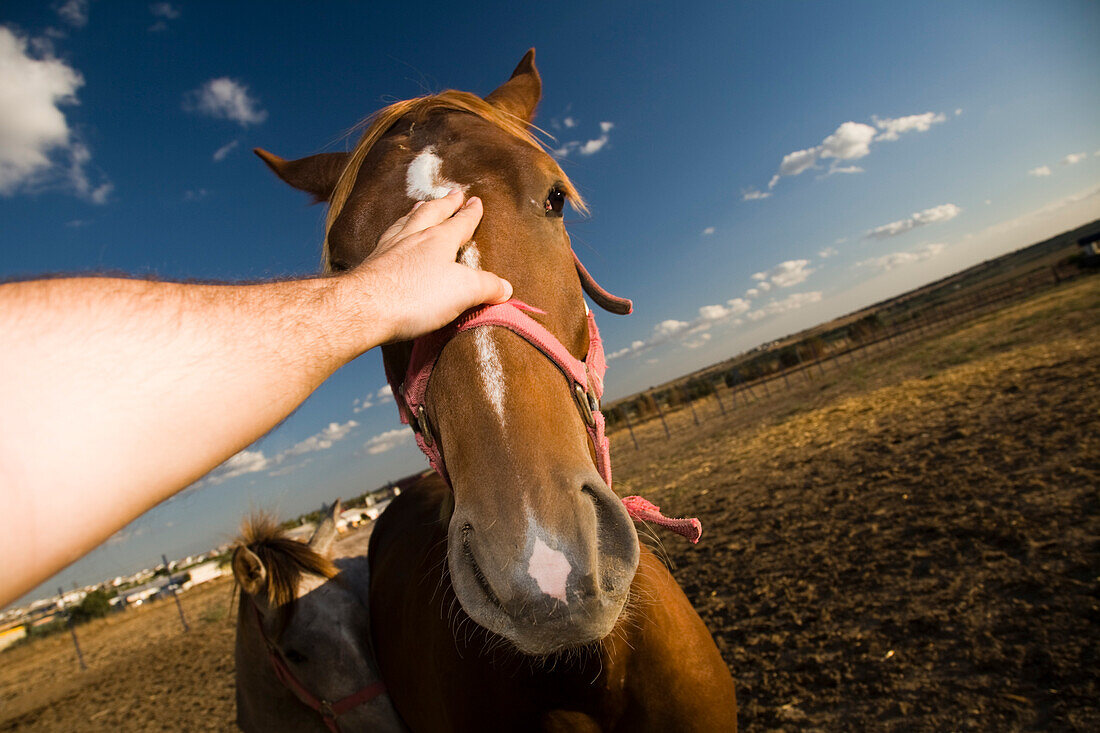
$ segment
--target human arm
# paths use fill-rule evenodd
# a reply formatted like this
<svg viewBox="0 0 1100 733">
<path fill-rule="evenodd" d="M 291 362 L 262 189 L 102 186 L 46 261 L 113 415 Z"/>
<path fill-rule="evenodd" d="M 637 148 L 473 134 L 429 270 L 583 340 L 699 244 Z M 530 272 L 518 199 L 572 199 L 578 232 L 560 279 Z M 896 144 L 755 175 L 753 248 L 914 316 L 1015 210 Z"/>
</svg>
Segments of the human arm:
<svg viewBox="0 0 1100 733">
<path fill-rule="evenodd" d="M 335 370 L 376 345 L 415 336 L 442 326 L 473 304 L 505 301 L 512 292 L 505 280 L 455 263 L 456 250 L 471 237 L 483 212 L 477 198 L 456 213 L 463 196 L 456 194 L 420 206 L 388 230 L 371 256 L 356 269 L 336 276 L 245 285 L 204 285 L 93 277 L 11 283 L 0 286 L 0 511 L 9 526 L 0 536 L 0 607 L 87 552 L 137 516 L 190 484 L 276 426 Z"/>
</svg>

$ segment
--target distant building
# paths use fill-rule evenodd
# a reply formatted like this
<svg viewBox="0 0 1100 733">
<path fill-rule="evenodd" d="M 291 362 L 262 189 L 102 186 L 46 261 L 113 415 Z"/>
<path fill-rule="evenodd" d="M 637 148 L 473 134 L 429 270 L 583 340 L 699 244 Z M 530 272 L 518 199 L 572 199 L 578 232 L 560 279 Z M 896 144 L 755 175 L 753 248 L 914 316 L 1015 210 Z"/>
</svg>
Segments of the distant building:
<svg viewBox="0 0 1100 733">
<path fill-rule="evenodd" d="M 300 541 L 307 541 L 312 535 L 315 529 L 315 523 L 308 522 L 297 527 L 292 528 L 286 531 L 285 534 L 288 538 Z"/>
<path fill-rule="evenodd" d="M 20 639 L 27 637 L 27 627 L 23 624 L 17 624 L 4 627 L 0 627 L 0 650 L 4 649 Z"/>
<path fill-rule="evenodd" d="M 219 562 L 215 561 L 205 562 L 186 569 L 186 574 L 190 577 L 180 585 L 181 590 L 186 590 L 194 586 L 213 580 L 222 576 L 228 572 L 228 568 L 220 566 Z"/>
</svg>

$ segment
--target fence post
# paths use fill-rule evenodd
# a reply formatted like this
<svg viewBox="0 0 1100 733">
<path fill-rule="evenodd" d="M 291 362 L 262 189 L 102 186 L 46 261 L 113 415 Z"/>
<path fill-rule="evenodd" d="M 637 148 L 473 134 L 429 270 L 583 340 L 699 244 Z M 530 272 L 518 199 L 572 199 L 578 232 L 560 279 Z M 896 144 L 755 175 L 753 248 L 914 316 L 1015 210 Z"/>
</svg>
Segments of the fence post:
<svg viewBox="0 0 1100 733">
<path fill-rule="evenodd" d="M 164 563 L 168 581 L 167 587 L 171 592 L 176 604 L 181 622 L 184 632 L 189 631 L 189 626 L 185 618 L 181 603 L 175 590 L 172 585 L 171 571 L 167 560 L 166 555 L 162 554 L 162 560 Z"/>
<path fill-rule="evenodd" d="M 713 393 L 720 408 L 721 413 L 723 416 L 727 414 L 724 406 L 720 398 L 718 391 L 718 388 L 715 384 L 713 387 Z"/>
<path fill-rule="evenodd" d="M 64 589 L 59 587 L 59 605 L 65 617 L 68 628 L 69 629 L 81 670 L 87 671 L 87 667 L 85 663 L 75 630 L 71 615 L 65 607 L 64 600 Z"/>
<path fill-rule="evenodd" d="M 630 418 L 628 412 L 625 408 L 620 408 L 625 421 L 627 425 L 630 436 L 634 445 L 635 450 L 638 450 L 638 443 L 635 436 Z"/>
<path fill-rule="evenodd" d="M 654 403 L 659 417 L 662 423 L 664 430 L 666 434 L 666 438 L 671 439 L 670 432 L 658 399 L 654 396 Z"/>
<path fill-rule="evenodd" d="M 694 422 L 697 427 L 700 424 L 698 416 L 694 407 L 694 402 L 691 397 L 683 387 L 678 388 L 682 398 L 686 400 L 691 410 Z"/>
</svg>

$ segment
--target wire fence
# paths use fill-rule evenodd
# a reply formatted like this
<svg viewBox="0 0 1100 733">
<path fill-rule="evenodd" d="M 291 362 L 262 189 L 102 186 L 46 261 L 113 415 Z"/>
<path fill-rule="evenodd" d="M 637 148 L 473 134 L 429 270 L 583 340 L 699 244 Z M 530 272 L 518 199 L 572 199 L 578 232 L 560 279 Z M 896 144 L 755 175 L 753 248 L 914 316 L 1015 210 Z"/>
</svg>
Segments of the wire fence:
<svg viewBox="0 0 1100 733">
<path fill-rule="evenodd" d="M 731 366 L 718 366 L 676 384 L 650 389 L 617 401 L 605 407 L 609 433 L 625 430 L 618 443 L 638 449 L 649 439 L 671 439 L 673 432 L 700 426 L 702 421 L 726 416 L 751 405 L 817 383 L 829 374 L 895 351 L 901 347 L 929 337 L 1082 275 L 1079 268 L 1051 266 L 996 280 L 980 287 L 949 286 L 888 306 L 867 317 L 830 332 L 828 341 L 816 336 L 780 349 L 766 351 Z"/>
</svg>

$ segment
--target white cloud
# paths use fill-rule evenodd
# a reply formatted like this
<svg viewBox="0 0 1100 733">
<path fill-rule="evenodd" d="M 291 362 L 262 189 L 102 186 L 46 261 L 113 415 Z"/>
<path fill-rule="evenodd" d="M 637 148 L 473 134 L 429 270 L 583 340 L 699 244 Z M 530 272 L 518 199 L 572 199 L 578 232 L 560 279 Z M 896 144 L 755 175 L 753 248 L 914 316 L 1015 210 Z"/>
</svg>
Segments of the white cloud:
<svg viewBox="0 0 1100 733">
<path fill-rule="evenodd" d="M 826 175 L 841 174 L 856 174 L 865 172 L 865 169 L 859 166 L 852 165 L 854 166 L 834 166 L 830 168 Z"/>
<path fill-rule="evenodd" d="M 341 424 L 334 421 L 317 434 L 311 436 L 289 448 L 277 457 L 277 461 L 281 462 L 286 456 L 293 456 L 328 449 L 335 443 L 346 437 L 359 423 L 354 420 Z"/>
<path fill-rule="evenodd" d="M 727 305 L 729 312 L 729 314 L 734 316 L 742 314 L 750 310 L 751 305 L 747 300 L 740 298 L 734 298 L 727 301 Z"/>
<path fill-rule="evenodd" d="M 840 173 L 854 174 L 865 172 L 862 167 L 854 165 L 840 165 L 840 162 L 860 159 L 870 154 L 872 142 L 897 140 L 901 134 L 913 131 L 926 131 L 934 124 L 946 121 L 946 116 L 941 113 L 926 113 L 895 118 L 871 117 L 876 126 L 853 121 L 844 122 L 818 145 L 786 154 L 782 159 L 777 171 L 769 181 L 768 188 L 773 189 L 782 177 L 797 176 L 817 165 L 820 160 L 833 158 L 834 162 L 825 175 Z M 743 195 L 743 201 L 764 197 Z"/>
<path fill-rule="evenodd" d="M 218 148 L 213 154 L 213 160 L 219 162 L 225 159 L 239 144 L 238 140 L 234 140 Z"/>
<path fill-rule="evenodd" d="M 913 214 L 909 217 L 869 230 L 865 236 L 869 238 L 881 239 L 899 235 L 918 227 L 950 220 L 956 217 L 962 210 L 957 205 L 949 203 L 927 209 Z"/>
<path fill-rule="evenodd" d="M 887 118 L 881 119 L 876 116 L 872 118 L 876 126 L 883 131 L 874 139 L 879 140 L 897 140 L 901 134 L 913 131 L 926 132 L 934 124 L 941 123 L 946 120 L 946 116 L 941 113 L 926 112 L 926 113 L 895 118 Z M 956 110 L 957 116 L 962 110 Z"/>
<path fill-rule="evenodd" d="M 1043 177 L 1050 176 L 1052 172 L 1049 166 L 1043 165 L 1032 169 L 1028 171 L 1028 175 L 1036 177 Z"/>
<path fill-rule="evenodd" d="M 379 400 L 388 400 L 393 398 L 392 389 L 388 383 L 377 390 L 375 394 L 375 398 Z"/>
<path fill-rule="evenodd" d="M 398 446 L 408 440 L 414 435 L 409 427 L 404 427 L 384 432 L 378 435 L 372 437 L 364 443 L 364 448 L 369 455 L 376 455 L 388 451 Z"/>
<path fill-rule="evenodd" d="M 552 151 L 556 155 L 560 157 L 568 156 L 571 152 L 576 151 L 583 155 L 592 155 L 603 149 L 609 141 L 609 133 L 614 127 L 614 123 L 607 121 L 601 121 L 599 125 L 601 133 L 597 138 L 590 139 L 586 142 L 574 141 L 565 142 L 562 146 Z M 563 122 L 567 128 L 574 127 L 577 123 L 573 118 L 567 117 Z"/>
<path fill-rule="evenodd" d="M 666 342 L 676 337 L 685 338 L 684 345 L 694 349 L 710 339 L 710 335 L 704 333 L 717 323 L 724 322 L 736 325 L 742 321 L 733 318 L 750 310 L 752 304 L 741 298 L 732 298 L 724 304 L 705 305 L 699 308 L 698 317 L 689 322 L 672 319 L 665 320 L 656 325 L 649 340 L 635 340 L 630 346 L 614 351 L 607 355 L 608 360 L 616 359 L 645 350 Z"/>
<path fill-rule="evenodd" d="M 370 396 L 362 398 L 356 398 L 353 402 L 353 412 L 358 413 L 370 408 L 375 404 Z"/>
<path fill-rule="evenodd" d="M 206 189 L 200 188 L 198 189 L 190 189 L 185 191 L 183 197 L 185 201 L 199 201 L 207 197 L 211 193 Z"/>
<path fill-rule="evenodd" d="M 778 176 L 793 176 L 798 175 L 816 164 L 819 151 L 819 147 L 816 147 L 808 149 L 795 151 L 784 156 L 779 167 Z M 774 184 L 769 184 L 770 188 Z"/>
<path fill-rule="evenodd" d="M 760 294 L 759 288 L 751 288 L 746 291 L 746 297 L 750 299 L 757 298 Z"/>
<path fill-rule="evenodd" d="M 781 300 L 771 302 L 762 308 L 747 313 L 745 316 L 755 321 L 771 315 L 777 315 L 792 311 L 814 303 L 820 302 L 822 298 L 822 293 L 818 291 L 803 293 L 795 293 Z"/>
<path fill-rule="evenodd" d="M 705 236 L 713 235 L 715 231 L 715 227 L 711 226 L 710 227 L 706 227 L 701 233 Z"/>
<path fill-rule="evenodd" d="M 763 192 L 756 189 L 750 189 L 742 191 L 742 200 L 748 201 L 751 200 L 760 200 L 768 198 L 772 195 L 770 192 Z"/>
<path fill-rule="evenodd" d="M 91 160 L 91 154 L 87 147 L 79 142 L 74 142 L 70 147 L 70 158 L 66 173 L 68 181 L 73 191 L 79 196 L 93 203 L 102 205 L 106 203 L 114 188 L 113 184 L 109 181 L 103 180 L 98 184 L 93 184 L 88 178 L 87 167 Z"/>
<path fill-rule="evenodd" d="M 270 477 L 276 477 L 288 475 L 297 471 L 312 462 L 312 458 L 307 458 L 303 460 L 295 463 L 285 465 L 279 468 L 269 471 L 267 475 Z"/>
<path fill-rule="evenodd" d="M 654 329 L 654 333 L 656 337 L 670 337 L 689 327 L 689 323 L 673 319 L 667 319 L 656 325 Z"/>
<path fill-rule="evenodd" d="M 179 18 L 181 14 L 180 10 L 168 2 L 154 2 L 149 7 L 150 12 L 154 17 L 161 18 L 168 20 L 173 20 Z"/>
<path fill-rule="evenodd" d="M 89 15 L 89 4 L 88 0 L 68 0 L 57 8 L 57 14 L 66 22 L 74 27 L 80 28 L 87 24 Z"/>
<path fill-rule="evenodd" d="M 864 157 L 870 153 L 870 144 L 875 136 L 875 129 L 869 125 L 850 121 L 840 125 L 834 133 L 825 138 L 819 148 L 821 158 L 835 158 L 839 160 L 852 160 Z"/>
<path fill-rule="evenodd" d="M 961 108 L 956 108 L 954 112 L 955 116 L 959 116 L 963 113 L 963 109 Z"/>
<path fill-rule="evenodd" d="M 753 273 L 752 278 L 759 281 L 755 287 L 767 291 L 773 285 L 777 287 L 790 287 L 805 281 L 815 269 L 808 267 L 810 261 L 802 259 L 782 262 L 766 272 Z"/>
<path fill-rule="evenodd" d="M 693 349 L 697 348 L 703 345 L 712 338 L 710 333 L 701 333 L 691 339 L 684 341 L 684 345 L 686 348 Z"/>
<path fill-rule="evenodd" d="M 646 342 L 641 340 L 634 340 L 629 347 L 622 348 L 607 355 L 608 360 L 616 359 L 629 354 L 640 350 L 646 346 Z"/>
<path fill-rule="evenodd" d="M 595 153 L 602 149 L 609 141 L 609 133 L 614 126 L 612 122 L 606 121 L 600 122 L 601 135 L 597 138 L 588 140 L 584 145 L 580 146 L 579 151 L 582 155 L 590 155 Z"/>
<path fill-rule="evenodd" d="M 818 256 L 822 259 L 826 259 L 838 255 L 838 250 L 833 247 L 829 246 L 824 248 L 818 252 Z"/>
<path fill-rule="evenodd" d="M 181 14 L 180 9 L 167 2 L 154 2 L 149 7 L 150 13 L 157 19 L 147 30 L 151 32 L 158 32 L 167 30 L 168 26 L 168 21 L 178 19 Z"/>
<path fill-rule="evenodd" d="M 28 40 L 0 25 L 0 196 L 10 196 L 21 190 L 36 191 L 52 188 L 66 189 L 93 203 L 104 204 L 114 187 L 101 172 L 96 174 L 97 182 L 90 181 L 91 152 L 73 131 L 60 106 L 79 104 L 75 92 L 85 83 L 80 73 L 50 54 L 43 45 L 38 52 L 28 50 Z"/>
<path fill-rule="evenodd" d="M 217 485 L 231 478 L 245 474 L 263 471 L 271 465 L 272 461 L 265 456 L 262 450 L 251 450 L 245 449 L 231 457 L 208 474 L 203 483 Z"/>
<path fill-rule="evenodd" d="M 198 89 L 191 92 L 185 97 L 184 108 L 190 111 L 196 111 L 213 117 L 232 120 L 246 127 L 251 124 L 259 124 L 267 119 L 267 111 L 260 109 L 258 100 L 249 94 L 248 88 L 242 84 L 227 77 L 223 77 L 209 80 Z"/>
<path fill-rule="evenodd" d="M 906 265 L 930 259 L 941 253 L 945 249 L 945 245 L 941 243 L 931 243 L 912 251 L 891 253 L 859 262 L 857 266 L 884 272 Z"/>
<path fill-rule="evenodd" d="M 1061 165 L 1074 165 L 1084 160 L 1088 157 L 1088 153 L 1081 152 L 1066 155 L 1061 161 Z"/>
</svg>

